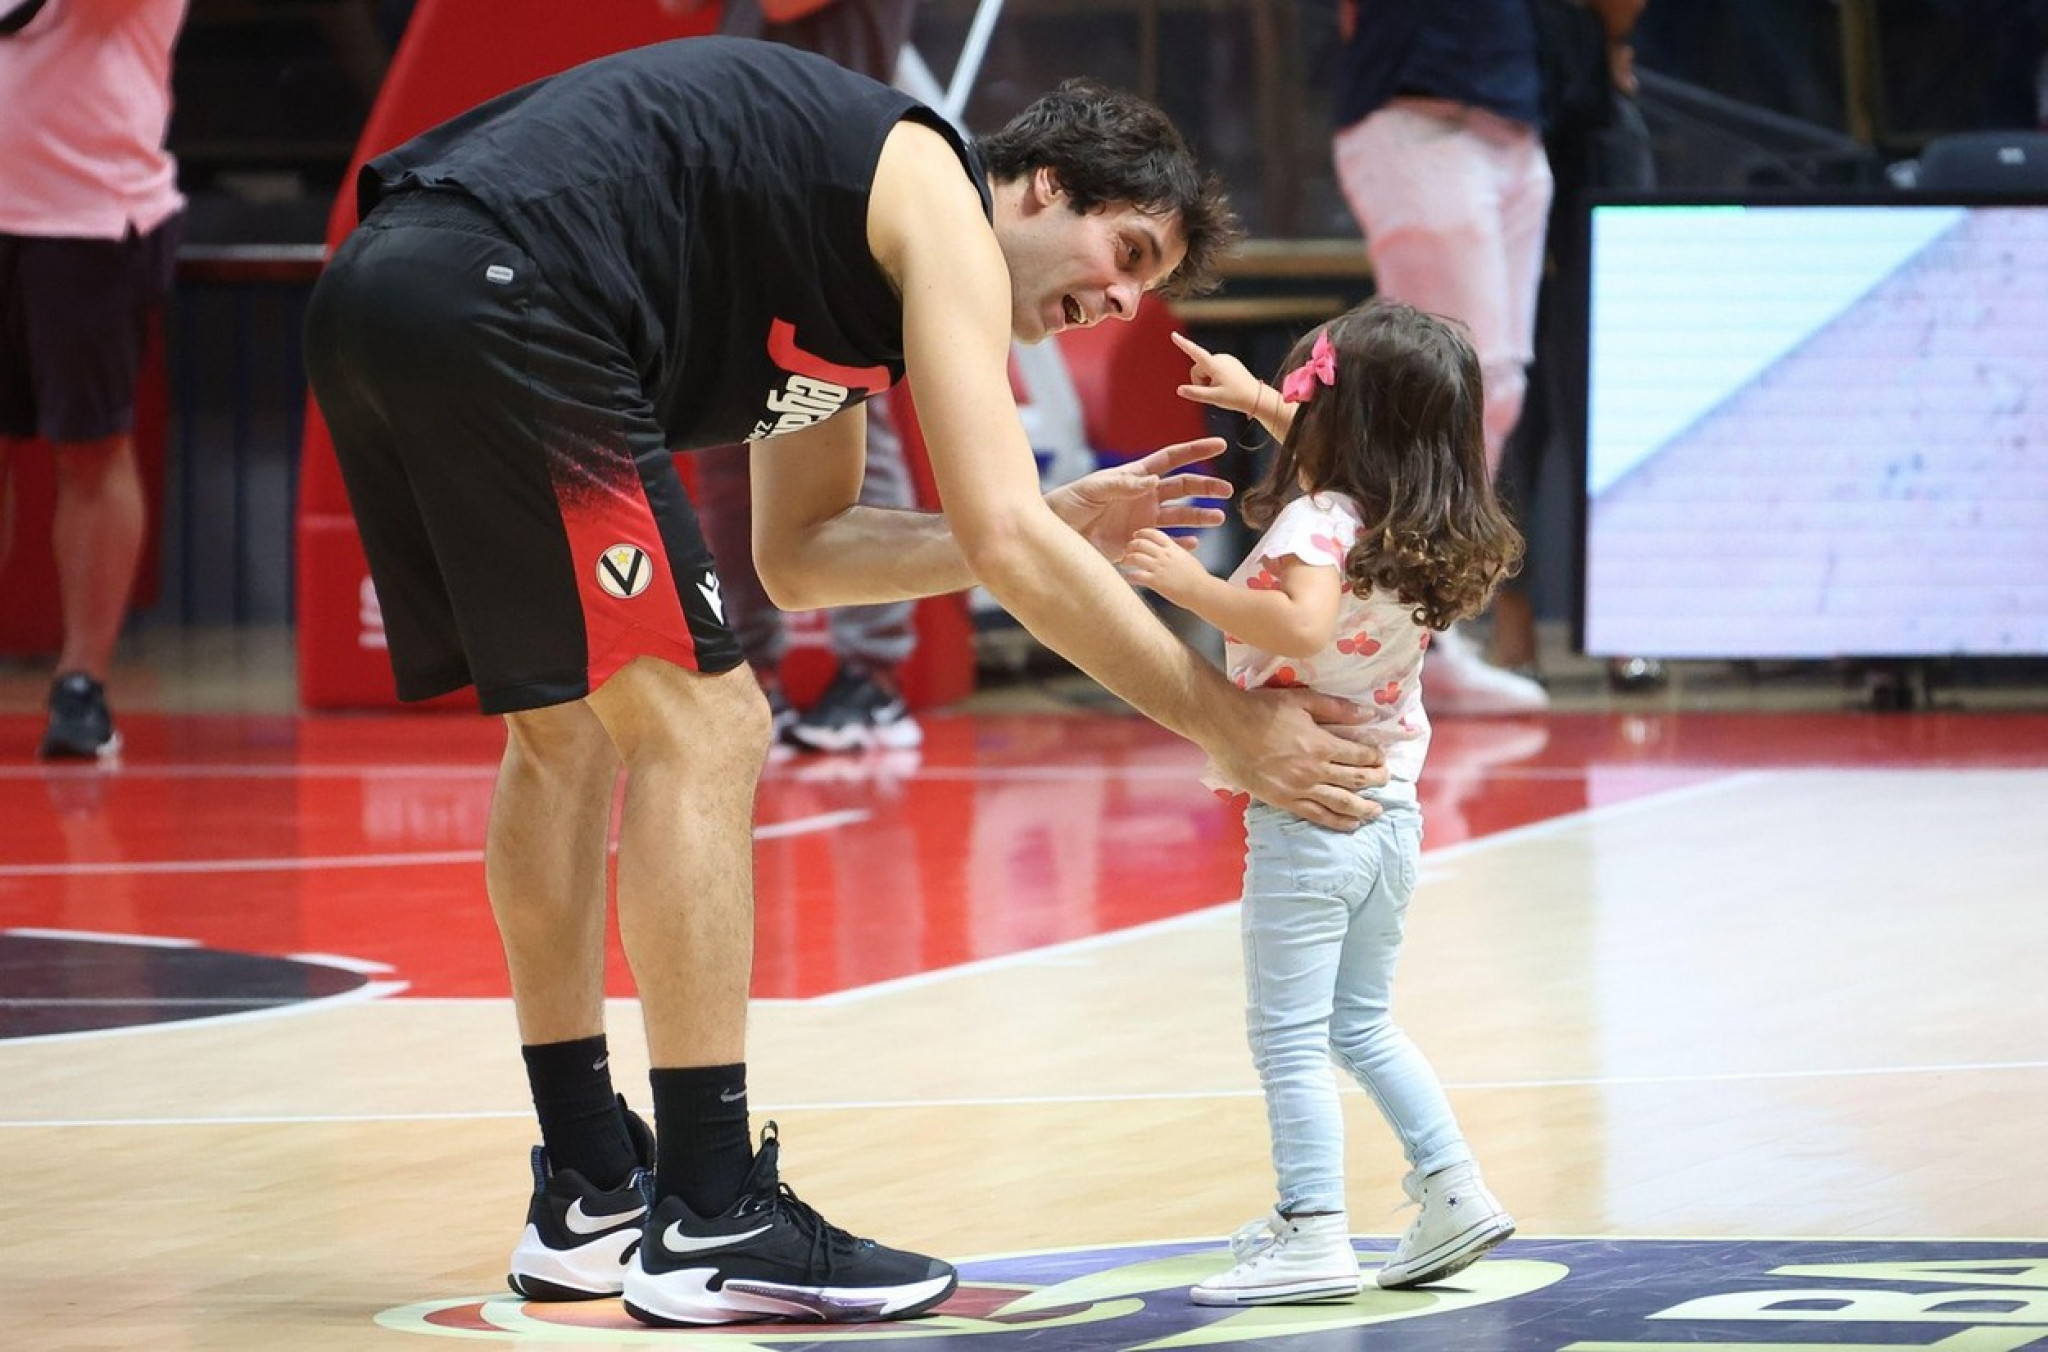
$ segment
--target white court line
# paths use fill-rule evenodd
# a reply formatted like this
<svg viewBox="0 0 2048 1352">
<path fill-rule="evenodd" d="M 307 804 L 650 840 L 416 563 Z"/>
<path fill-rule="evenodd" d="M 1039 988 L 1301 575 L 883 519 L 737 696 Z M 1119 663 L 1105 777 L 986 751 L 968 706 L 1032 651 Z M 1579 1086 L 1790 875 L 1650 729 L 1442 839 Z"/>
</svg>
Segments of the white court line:
<svg viewBox="0 0 2048 1352">
<path fill-rule="evenodd" d="M 0 878 L 64 877 L 279 872 L 320 869 L 432 866 L 481 863 L 485 856 L 481 849 L 377 854 L 194 860 L 112 861 L 57 864 L 0 865 Z M 873 814 L 860 810 L 843 810 L 756 827 L 755 839 L 773 839 L 829 830 L 867 820 Z"/>
<path fill-rule="evenodd" d="M 301 1003 L 297 996 L 241 997 L 0 997 L 0 1008 L 159 1008 L 207 1008 L 229 1006 L 262 1008 Z"/>
<path fill-rule="evenodd" d="M 11 927 L 0 933 L 27 938 L 57 939 L 66 941 L 184 949 L 198 947 L 198 941 L 190 938 L 132 934 L 102 931 L 85 931 L 51 928 L 27 927 Z"/>
<path fill-rule="evenodd" d="M 335 779 L 390 778 L 408 780 L 431 779 L 493 779 L 500 770 L 498 762 L 471 765 L 378 763 L 351 766 L 274 764 L 242 765 L 194 763 L 182 764 L 123 765 L 117 770 L 82 767 L 73 769 L 26 766 L 0 766 L 0 780 L 50 779 L 71 781 L 101 779 L 108 781 L 158 779 Z"/>
<path fill-rule="evenodd" d="M 1592 1077 L 1499 1081 L 1448 1082 L 1444 1087 L 1453 1092 L 1539 1092 L 1563 1089 L 1693 1086 L 1753 1082 L 2048 1071 L 2048 1061 L 2008 1061 L 1675 1075 Z M 1062 1106 L 1098 1106 L 1258 1099 L 1263 1091 L 1250 1089 L 1109 1094 L 1041 1095 L 755 1103 L 754 1113 L 1006 1108 Z M 531 1119 L 530 1107 L 488 1111 L 389 1113 L 223 1115 L 214 1117 L 30 1119 L 0 1119 L 0 1129 L 273 1125 L 325 1125 Z M 1340 1094 L 1364 1095 L 1356 1085 L 1343 1085 Z"/>
<path fill-rule="evenodd" d="M 1115 931 L 926 971 L 791 1003 L 830 1007 L 1008 968 L 1065 962 L 1084 954 L 1183 928 L 1197 927 L 1236 911 L 1239 902 L 1231 901 Z M 1424 850 L 1423 863 L 1426 872 L 1469 855 L 1573 829 L 1597 819 L 1605 820 L 1688 800 L 1748 788 L 1769 776 L 1763 771 L 1733 773 L 1722 779 L 1652 793 L 1615 804 L 1589 808 L 1433 850 Z"/>
</svg>

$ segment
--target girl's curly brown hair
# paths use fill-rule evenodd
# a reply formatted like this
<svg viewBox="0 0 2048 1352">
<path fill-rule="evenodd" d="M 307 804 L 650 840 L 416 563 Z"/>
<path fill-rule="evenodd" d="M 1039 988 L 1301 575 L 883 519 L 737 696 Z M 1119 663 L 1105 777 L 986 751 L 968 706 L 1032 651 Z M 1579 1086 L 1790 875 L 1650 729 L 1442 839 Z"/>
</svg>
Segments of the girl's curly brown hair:
<svg viewBox="0 0 2048 1352">
<path fill-rule="evenodd" d="M 1438 631 L 1483 609 L 1501 582 L 1520 568 L 1524 538 L 1494 493 L 1487 467 L 1483 431 L 1483 380 L 1476 352 L 1458 327 L 1402 303 L 1374 299 L 1300 338 L 1282 369 L 1291 370 L 1309 360 L 1317 332 L 1326 333 L 1336 355 L 1336 385 L 1316 384 L 1311 398 L 1297 406 L 1292 426 L 1261 481 L 1243 500 L 1243 518 L 1255 528 L 1264 528 L 1285 504 L 1305 491 L 1346 493 L 1360 508 L 1365 526 L 1344 563 L 1346 582 L 1355 593 L 1381 587 L 1413 606 L 1416 623 Z"/>
</svg>

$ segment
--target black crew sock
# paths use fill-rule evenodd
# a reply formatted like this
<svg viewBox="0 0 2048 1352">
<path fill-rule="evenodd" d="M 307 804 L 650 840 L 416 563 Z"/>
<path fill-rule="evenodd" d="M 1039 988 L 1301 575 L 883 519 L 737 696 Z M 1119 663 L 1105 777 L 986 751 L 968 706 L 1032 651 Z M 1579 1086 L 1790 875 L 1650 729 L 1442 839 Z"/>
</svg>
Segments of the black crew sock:
<svg viewBox="0 0 2048 1352">
<path fill-rule="evenodd" d="M 608 1190 L 623 1184 L 640 1163 L 610 1076 L 605 1036 L 521 1047 L 547 1156 L 553 1171 L 574 1170 L 595 1187 Z"/>
<path fill-rule="evenodd" d="M 754 1160 L 749 1128 L 745 1064 L 723 1066 L 652 1070 L 650 1075 L 657 1137 L 662 1143 L 657 1166 L 657 1195 L 678 1197 L 700 1218 L 721 1215 L 739 1197 Z"/>
</svg>

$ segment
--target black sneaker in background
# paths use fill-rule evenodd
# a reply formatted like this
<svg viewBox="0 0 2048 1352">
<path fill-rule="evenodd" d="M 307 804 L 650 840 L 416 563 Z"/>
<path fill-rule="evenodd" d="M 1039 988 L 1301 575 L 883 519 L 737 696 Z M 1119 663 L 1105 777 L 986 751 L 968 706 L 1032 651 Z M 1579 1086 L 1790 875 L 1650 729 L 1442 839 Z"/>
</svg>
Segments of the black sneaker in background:
<svg viewBox="0 0 2048 1352">
<path fill-rule="evenodd" d="M 842 665 L 815 706 L 798 717 L 789 731 L 789 740 L 800 749 L 821 752 L 841 752 L 879 748 L 898 749 L 913 748 L 921 745 L 922 730 L 910 714 L 900 693 L 887 688 L 859 665 Z"/>
<path fill-rule="evenodd" d="M 941 1260 L 885 1247 L 832 1226 L 778 1179 L 778 1128 L 770 1121 L 741 1196 L 722 1215 L 700 1219 L 677 1196 L 661 1199 L 649 1216 L 637 1261 L 630 1265 L 625 1280 L 625 1309 L 641 1322 L 661 1326 L 792 1321 L 850 1323 L 907 1318 L 924 1313 L 951 1295 L 958 1281 L 954 1268 Z"/>
<path fill-rule="evenodd" d="M 117 755 L 122 739 L 114 727 L 102 683 L 81 672 L 62 673 L 53 682 L 48 700 L 49 720 L 39 753 L 43 759 L 92 759 Z"/>
<path fill-rule="evenodd" d="M 612 1189 L 598 1189 L 575 1170 L 553 1171 L 544 1146 L 534 1146 L 531 1155 L 534 1183 L 525 1230 L 512 1255 L 507 1283 L 514 1292 L 531 1300 L 558 1301 L 587 1300 L 620 1295 L 641 1236 L 652 1193 L 655 1144 L 651 1129 L 619 1101 L 639 1164 L 623 1183 Z"/>
</svg>

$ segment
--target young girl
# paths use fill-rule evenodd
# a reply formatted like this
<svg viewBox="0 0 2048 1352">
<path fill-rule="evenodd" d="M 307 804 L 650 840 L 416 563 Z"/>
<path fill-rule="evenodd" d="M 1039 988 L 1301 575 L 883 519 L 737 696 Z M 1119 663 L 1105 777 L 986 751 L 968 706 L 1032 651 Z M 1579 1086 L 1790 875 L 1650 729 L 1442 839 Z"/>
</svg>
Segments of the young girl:
<svg viewBox="0 0 2048 1352">
<path fill-rule="evenodd" d="M 1302 685 L 1354 700 L 1369 711 L 1391 775 L 1379 818 L 1346 835 L 1257 802 L 1249 803 L 1242 917 L 1249 1040 L 1265 1095 L 1280 1201 L 1269 1218 L 1244 1227 L 1232 1240 L 1233 1267 L 1192 1288 L 1194 1302 L 1211 1305 L 1280 1303 L 1354 1296 L 1362 1284 L 1345 1211 L 1342 1115 L 1329 1063 L 1333 1054 L 1371 1095 L 1398 1136 L 1412 1168 L 1402 1184 L 1421 1210 L 1376 1278 L 1381 1287 L 1407 1288 L 1447 1278 L 1513 1233 L 1513 1220 L 1486 1189 L 1433 1068 L 1390 1018 L 1390 987 L 1417 872 L 1422 826 L 1415 787 L 1431 735 L 1419 681 L 1431 634 L 1479 610 L 1520 560 L 1522 539 L 1492 493 L 1484 449 L 1482 379 L 1471 344 L 1451 325 L 1406 305 L 1369 301 L 1298 344 L 1279 392 L 1259 382 L 1236 360 L 1174 336 L 1194 364 L 1182 397 L 1255 416 L 1281 443 L 1266 479 L 1244 499 L 1245 519 L 1266 534 L 1226 582 L 1160 531 L 1141 532 L 1121 565 L 1130 577 L 1224 631 L 1227 670 L 1239 686 Z M 1232 792 L 1209 768 L 1203 782 Z"/>
</svg>

